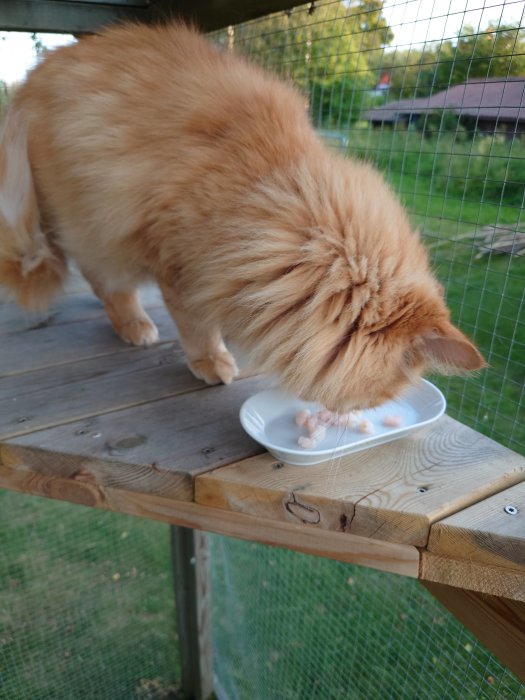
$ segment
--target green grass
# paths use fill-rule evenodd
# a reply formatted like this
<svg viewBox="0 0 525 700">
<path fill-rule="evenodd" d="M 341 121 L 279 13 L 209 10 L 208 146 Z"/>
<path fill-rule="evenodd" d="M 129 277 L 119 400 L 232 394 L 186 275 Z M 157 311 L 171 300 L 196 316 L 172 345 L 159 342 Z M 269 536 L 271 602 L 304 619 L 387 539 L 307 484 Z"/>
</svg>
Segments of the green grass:
<svg viewBox="0 0 525 700">
<path fill-rule="evenodd" d="M 404 698 L 408 700 L 463 700 L 502 698 L 525 700 L 525 688 L 507 673 L 417 581 L 368 569 L 252 544 L 213 538 L 214 566 L 213 590 L 216 599 L 214 644 L 221 650 L 218 671 L 228 693 L 243 700 L 368 700 L 372 698 Z"/>
<path fill-rule="evenodd" d="M 169 531 L 167 525 L 32 497 L 0 491 L 0 684 L 0 700 L 70 700 L 100 698 L 111 700 L 150 699 L 169 696 L 146 694 L 147 680 L 165 688 L 178 674 L 174 612 L 169 555 Z"/>
<path fill-rule="evenodd" d="M 377 697 L 435 700 L 505 699 L 525 700 L 525 689 L 415 581 L 363 568 L 248 543 L 214 537 L 212 543 L 214 645 L 217 671 L 230 697 L 240 700 L 366 700 Z M 1 492 L 0 627 L 0 700 L 174 700 L 179 697 L 173 685 L 178 676 L 167 525 L 6 492 Z"/>
</svg>

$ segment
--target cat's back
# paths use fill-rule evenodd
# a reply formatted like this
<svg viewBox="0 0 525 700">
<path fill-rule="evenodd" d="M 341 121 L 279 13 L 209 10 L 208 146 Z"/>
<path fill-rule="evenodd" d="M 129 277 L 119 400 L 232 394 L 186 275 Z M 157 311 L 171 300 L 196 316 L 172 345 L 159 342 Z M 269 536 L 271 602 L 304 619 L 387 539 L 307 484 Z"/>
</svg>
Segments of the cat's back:
<svg viewBox="0 0 525 700">
<path fill-rule="evenodd" d="M 36 119 L 45 119 L 59 125 L 64 138 L 69 123 L 74 122 L 91 129 L 102 121 L 107 128 L 112 122 L 121 125 L 132 121 L 137 128 L 145 126 L 152 132 L 152 126 L 167 134 L 190 118 L 198 124 L 200 113 L 209 116 L 234 112 L 239 105 L 257 104 L 260 110 L 265 100 L 274 104 L 280 99 L 287 102 L 288 115 L 294 109 L 303 110 L 304 106 L 296 92 L 229 52 L 218 49 L 199 33 L 180 23 L 166 26 L 128 25 L 106 29 L 99 35 L 85 37 L 73 45 L 61 48 L 48 54 L 37 68 L 31 72 L 26 82 L 19 91 L 18 100 L 29 104 Z"/>
<path fill-rule="evenodd" d="M 116 97 L 139 97 L 155 89 L 162 93 L 177 85 L 187 85 L 192 75 L 201 79 L 210 78 L 212 74 L 217 78 L 227 67 L 228 56 L 223 55 L 196 32 L 181 24 L 159 27 L 131 24 L 103 30 L 100 34 L 84 37 L 74 44 L 46 53 L 40 64 L 30 73 L 26 82 L 19 91 L 22 98 L 35 104 L 57 94 L 62 100 L 62 108 L 87 97 L 112 93 Z"/>
<path fill-rule="evenodd" d="M 106 29 L 99 35 L 83 38 L 75 44 L 54 51 L 32 72 L 15 99 L 30 115 L 29 138 L 31 157 L 44 190 L 49 179 L 61 180 L 73 170 L 85 179 L 87 172 L 86 163 L 97 163 L 97 169 L 117 176 L 115 167 L 127 168 L 126 179 L 139 161 L 142 172 L 149 165 L 149 178 L 172 177 L 174 162 L 192 168 L 197 157 L 207 162 L 217 158 L 216 149 L 221 148 L 223 162 L 229 156 L 237 162 L 246 155 L 241 147 L 248 138 L 265 163 L 297 149 L 302 151 L 310 130 L 303 99 L 295 90 L 230 52 L 218 49 L 199 33 L 179 23 L 166 26 L 128 25 Z M 227 132 L 229 139 L 218 138 Z"/>
</svg>

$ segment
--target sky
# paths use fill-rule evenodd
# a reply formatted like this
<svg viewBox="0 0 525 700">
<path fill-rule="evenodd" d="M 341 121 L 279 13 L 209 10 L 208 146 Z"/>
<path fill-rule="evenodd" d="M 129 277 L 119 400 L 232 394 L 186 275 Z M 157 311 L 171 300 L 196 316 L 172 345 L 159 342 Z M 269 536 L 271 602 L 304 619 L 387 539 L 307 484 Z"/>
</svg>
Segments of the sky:
<svg viewBox="0 0 525 700">
<path fill-rule="evenodd" d="M 383 13 L 394 34 L 394 39 L 391 46 L 405 46 L 455 38 L 463 27 L 469 25 L 477 29 L 484 29 L 488 26 L 500 23 L 525 25 L 525 0 L 444 0 L 385 0 Z M 36 58 L 30 34 L 15 32 L 0 32 L 0 80 L 9 84 L 22 80 L 27 71 L 34 65 Z M 75 40 L 69 35 L 38 34 L 39 39 L 49 49 Z"/>
</svg>

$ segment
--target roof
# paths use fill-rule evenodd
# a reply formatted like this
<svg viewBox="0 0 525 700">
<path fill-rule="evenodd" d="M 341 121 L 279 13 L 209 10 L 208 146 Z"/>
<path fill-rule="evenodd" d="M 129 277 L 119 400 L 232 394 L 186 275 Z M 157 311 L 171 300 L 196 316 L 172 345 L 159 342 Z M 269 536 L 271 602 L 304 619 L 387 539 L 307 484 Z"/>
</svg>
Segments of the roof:
<svg viewBox="0 0 525 700">
<path fill-rule="evenodd" d="M 448 88 L 431 96 L 390 102 L 367 111 L 363 114 L 363 118 L 372 121 L 397 121 L 411 114 L 423 114 L 436 110 L 447 109 L 460 116 L 470 116 L 508 121 L 525 121 L 525 77 L 497 77 L 487 79 L 477 78 Z"/>
<path fill-rule="evenodd" d="M 249 20 L 273 12 L 288 9 L 297 4 L 297 0 L 0 0 L 0 29 L 15 31 L 30 31 L 80 33 L 97 31 L 101 27 L 113 22 L 126 20 L 146 22 L 157 22 L 172 18 L 181 18 L 195 23 L 200 29 L 208 31 Z"/>
</svg>

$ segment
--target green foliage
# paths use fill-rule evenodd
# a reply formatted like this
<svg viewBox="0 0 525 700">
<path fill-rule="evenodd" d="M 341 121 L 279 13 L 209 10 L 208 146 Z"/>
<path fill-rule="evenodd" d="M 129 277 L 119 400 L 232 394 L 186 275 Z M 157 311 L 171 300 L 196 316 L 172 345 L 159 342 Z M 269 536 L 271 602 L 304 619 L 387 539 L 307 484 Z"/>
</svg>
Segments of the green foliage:
<svg viewBox="0 0 525 700">
<path fill-rule="evenodd" d="M 444 41 L 433 47 L 420 49 L 412 47 L 405 51 L 397 52 L 392 56 L 393 60 L 391 99 L 401 99 L 426 96 L 445 89 L 450 85 L 458 84 L 475 77 L 485 78 L 515 76 L 523 76 L 525 72 L 525 30 L 506 25 L 501 25 L 496 29 L 490 27 L 480 33 L 476 33 L 472 27 L 465 27 L 462 34 L 455 40 Z"/>
<path fill-rule="evenodd" d="M 331 0 L 321 0 L 308 6 L 302 6 L 284 13 L 272 15 L 252 23 L 216 33 L 218 43 L 246 54 L 265 67 L 294 82 L 308 98 L 314 121 L 319 124 L 344 124 L 357 120 L 362 109 L 362 97 L 375 85 L 377 78 L 375 71 L 370 71 L 370 57 L 381 52 L 383 47 L 392 41 L 393 35 L 382 15 L 382 0 L 365 0 L 361 2 L 335 2 Z"/>
<path fill-rule="evenodd" d="M 458 118 L 456 114 L 450 110 L 436 109 L 428 113 L 420 116 L 415 126 L 417 130 L 422 131 L 424 136 L 428 138 L 435 137 L 442 133 L 454 134 L 456 140 L 463 140 L 466 135 L 466 129 L 458 124 Z"/>
<path fill-rule="evenodd" d="M 466 198 L 489 203 L 522 206 L 525 189 L 525 144 L 521 139 L 506 140 L 498 136 L 486 136 L 476 133 L 472 139 L 466 139 L 462 133 L 458 139 L 454 120 L 439 112 L 434 112 L 423 125 L 423 133 L 416 130 L 403 131 L 393 130 L 376 131 L 372 130 L 355 130 L 350 148 L 352 155 L 372 161 L 380 168 L 389 172 L 405 173 L 432 178 L 432 192 L 462 199 Z M 435 138 L 423 138 L 430 135 Z"/>
</svg>

